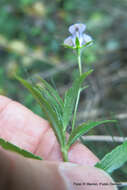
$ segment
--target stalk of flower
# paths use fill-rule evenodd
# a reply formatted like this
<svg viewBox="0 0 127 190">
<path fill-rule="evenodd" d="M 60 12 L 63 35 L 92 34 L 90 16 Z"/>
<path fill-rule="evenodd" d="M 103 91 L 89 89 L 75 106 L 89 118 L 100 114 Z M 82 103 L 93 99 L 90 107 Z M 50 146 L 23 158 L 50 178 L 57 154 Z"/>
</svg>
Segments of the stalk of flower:
<svg viewBox="0 0 127 190">
<path fill-rule="evenodd" d="M 76 23 L 78 24 L 74 24 L 69 27 L 69 31 L 72 35 L 65 39 L 64 41 L 64 45 L 65 47 L 75 49 L 77 54 L 77 59 L 79 70 L 80 76 L 82 75 L 82 71 L 81 56 L 81 49 L 84 49 L 82 48 L 87 47 L 92 44 L 92 40 L 91 36 L 88 35 L 84 33 L 85 29 L 86 29 L 86 25 L 81 23 Z M 73 119 L 72 122 L 72 131 L 74 128 L 76 119 L 76 115 L 79 102 L 81 90 L 81 87 L 78 92 L 78 93 L 75 106 Z"/>
<path fill-rule="evenodd" d="M 91 36 L 88 35 L 84 33 L 85 29 L 86 29 L 86 25 L 81 23 L 77 23 L 77 24 L 72 25 L 69 27 L 69 31 L 72 35 L 65 39 L 64 41 L 64 45 L 65 47 L 75 49 L 77 51 L 77 55 L 79 68 L 80 76 L 82 73 L 81 58 L 81 49 L 85 47 L 87 47 L 92 44 L 92 40 Z"/>
</svg>

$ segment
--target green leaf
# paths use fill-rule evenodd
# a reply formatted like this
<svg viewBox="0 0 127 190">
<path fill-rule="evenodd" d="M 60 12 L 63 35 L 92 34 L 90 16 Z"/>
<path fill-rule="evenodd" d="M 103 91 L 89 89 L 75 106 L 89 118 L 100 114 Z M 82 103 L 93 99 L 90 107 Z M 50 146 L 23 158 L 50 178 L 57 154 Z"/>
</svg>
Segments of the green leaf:
<svg viewBox="0 0 127 190">
<path fill-rule="evenodd" d="M 85 123 L 84 123 L 81 125 L 75 128 L 72 132 L 68 140 L 67 145 L 68 150 L 70 146 L 82 135 L 86 133 L 92 129 L 93 128 L 99 125 L 111 122 L 117 122 L 114 120 L 106 120 L 102 121 L 92 121 Z"/>
<path fill-rule="evenodd" d="M 55 134 L 57 139 L 61 146 L 65 145 L 64 144 L 64 137 L 62 132 L 62 128 L 61 124 L 62 125 L 58 117 L 57 116 L 56 112 L 55 112 L 50 104 L 51 103 L 47 101 L 39 91 L 40 90 L 38 90 L 31 85 L 33 84 L 31 84 L 25 80 L 21 78 L 16 76 L 17 79 L 29 90 L 36 100 L 40 105 L 42 109 L 45 114 L 47 119 L 50 123 L 53 130 Z"/>
<path fill-rule="evenodd" d="M 82 84 L 84 80 L 93 70 L 89 70 L 89 71 L 84 73 L 79 77 L 77 78 L 70 89 L 66 92 L 64 100 L 63 116 L 63 129 L 66 130 L 66 126 L 67 127 L 72 116 L 73 111 L 74 109 L 75 103 L 78 93 L 79 89 L 80 89 Z"/>
<path fill-rule="evenodd" d="M 63 101 L 56 90 L 53 88 L 52 87 L 52 86 L 43 79 L 42 78 L 38 76 L 37 78 L 41 81 L 42 86 L 37 86 L 36 84 L 36 87 L 38 87 L 40 91 L 46 99 L 51 104 L 57 115 L 57 116 L 61 121 L 62 124 L 62 118 L 63 108 L 64 104 L 63 106 Z"/>
<path fill-rule="evenodd" d="M 66 48 L 73 49 L 77 49 L 72 46 L 69 46 L 64 44 L 62 45 Z"/>
<path fill-rule="evenodd" d="M 42 160 L 42 158 L 33 154 L 32 153 L 20 148 L 17 146 L 9 142 L 4 140 L 5 139 L 0 138 L 0 147 L 1 145 L 4 149 L 12 151 L 17 153 L 25 157 L 30 158 L 41 160 Z"/>
<path fill-rule="evenodd" d="M 109 153 L 105 155 L 103 159 L 95 165 L 95 167 L 100 168 L 107 172 L 107 173 L 111 173 L 115 170 L 119 168 L 126 162 L 127 162 L 127 141 L 124 142 L 124 143 L 118 146 Z"/>
<path fill-rule="evenodd" d="M 81 90 L 82 91 L 88 88 L 89 86 L 90 85 L 85 85 L 87 86 L 82 87 Z"/>
<path fill-rule="evenodd" d="M 62 124 L 62 109 L 60 105 L 56 100 L 54 97 L 54 96 L 51 95 L 45 88 L 40 86 L 41 85 L 36 85 L 36 87 L 44 97 L 47 101 L 48 102 L 49 102 L 53 109 L 56 113 L 58 118 L 59 118 L 60 121 L 61 119 L 61 126 Z"/>
<path fill-rule="evenodd" d="M 95 41 L 92 40 L 86 43 L 86 44 L 81 47 L 81 48 L 86 47 L 90 45 Z"/>
<path fill-rule="evenodd" d="M 57 91 L 47 82 L 42 78 L 38 76 L 38 78 L 42 83 L 44 85 L 44 89 L 45 87 L 49 92 L 59 104 L 60 104 L 61 108 L 62 109 L 64 105 L 63 106 L 63 102 Z"/>
</svg>

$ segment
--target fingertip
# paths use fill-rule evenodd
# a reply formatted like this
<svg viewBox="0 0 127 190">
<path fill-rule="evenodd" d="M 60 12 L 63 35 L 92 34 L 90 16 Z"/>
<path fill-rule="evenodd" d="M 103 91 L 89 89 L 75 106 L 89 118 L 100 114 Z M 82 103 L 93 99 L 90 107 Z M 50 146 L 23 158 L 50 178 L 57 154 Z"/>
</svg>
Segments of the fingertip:
<svg viewBox="0 0 127 190">
<path fill-rule="evenodd" d="M 71 163 L 58 162 L 40 161 L 32 159 L 27 159 L 21 156 L 11 152 L 7 151 L 0 150 L 0 174 L 1 178 L 0 183 L 0 189 L 3 190 L 9 189 L 18 190 L 28 189 L 35 190 L 43 190 L 41 189 L 48 190 L 56 189 L 65 190 L 101 190 L 116 190 L 117 188 L 112 178 L 106 173 L 102 170 L 91 166 L 85 165 L 84 166 Z"/>
<path fill-rule="evenodd" d="M 109 190 L 117 190 L 117 186 L 116 186 L 114 181 L 113 180 L 107 173 L 102 170 L 91 166 L 85 165 L 84 166 L 80 165 L 76 165 L 69 163 L 63 163 L 59 165 L 59 170 L 60 174 L 64 181 L 66 185 L 67 189 L 72 190 Z"/>
</svg>

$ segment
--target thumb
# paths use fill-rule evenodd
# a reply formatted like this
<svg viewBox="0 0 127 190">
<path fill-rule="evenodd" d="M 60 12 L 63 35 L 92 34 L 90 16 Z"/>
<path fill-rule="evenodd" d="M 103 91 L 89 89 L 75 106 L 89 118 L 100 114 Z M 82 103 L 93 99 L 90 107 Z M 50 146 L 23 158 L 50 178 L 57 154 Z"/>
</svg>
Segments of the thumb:
<svg viewBox="0 0 127 190">
<path fill-rule="evenodd" d="M 0 149 L 0 189 L 3 190 L 22 190 L 26 189 L 37 190 L 52 190 L 56 189 L 63 190 L 101 190 L 99 189 L 106 190 L 113 190 L 117 189 L 113 183 L 113 181 L 109 175 L 108 175 L 103 171 L 94 167 L 90 166 L 81 166 L 76 164 L 59 162 L 44 161 L 40 161 L 31 159 L 27 159 L 17 154 L 7 151 Z"/>
</svg>

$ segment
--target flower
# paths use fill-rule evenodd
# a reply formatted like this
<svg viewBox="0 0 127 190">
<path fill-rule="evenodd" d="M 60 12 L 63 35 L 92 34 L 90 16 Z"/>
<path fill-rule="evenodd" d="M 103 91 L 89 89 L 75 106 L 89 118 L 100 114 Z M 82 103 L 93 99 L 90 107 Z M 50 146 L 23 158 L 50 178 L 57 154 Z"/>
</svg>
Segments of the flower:
<svg viewBox="0 0 127 190">
<path fill-rule="evenodd" d="M 87 35 L 88 34 L 82 33 L 85 31 L 86 27 L 86 25 L 81 23 L 76 23 L 78 24 L 74 24 L 69 27 L 69 31 L 72 35 L 67 38 L 64 40 L 64 44 L 66 47 L 75 48 L 81 48 L 87 46 L 91 44 L 90 42 L 92 42 L 92 40 L 91 36 Z M 77 41 L 78 39 L 78 43 Z"/>
</svg>

